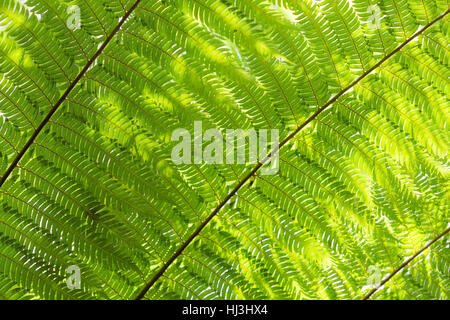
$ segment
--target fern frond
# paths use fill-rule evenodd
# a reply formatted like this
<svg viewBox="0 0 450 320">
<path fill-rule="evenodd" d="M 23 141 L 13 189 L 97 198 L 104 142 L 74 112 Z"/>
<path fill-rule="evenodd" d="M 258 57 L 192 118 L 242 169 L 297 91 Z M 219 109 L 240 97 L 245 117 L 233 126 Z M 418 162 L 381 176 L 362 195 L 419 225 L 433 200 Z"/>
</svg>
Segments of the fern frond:
<svg viewBox="0 0 450 320">
<path fill-rule="evenodd" d="M 448 2 L 439 0 L 360 0 L 346 1 L 324 0 L 177 0 L 93 1 L 0 0 L 0 299 L 360 299 L 448 299 L 449 145 L 449 52 Z M 172 132 L 182 127 L 192 135 L 201 121 L 201 134 L 212 128 L 224 135 L 227 129 L 279 129 L 280 143 L 272 142 L 258 163 L 229 164 L 197 162 L 176 164 L 172 161 Z M 279 165 L 276 175 L 263 175 L 260 169 L 277 157 Z M 71 267 L 80 269 L 81 283 L 75 290 L 69 285 Z"/>
</svg>

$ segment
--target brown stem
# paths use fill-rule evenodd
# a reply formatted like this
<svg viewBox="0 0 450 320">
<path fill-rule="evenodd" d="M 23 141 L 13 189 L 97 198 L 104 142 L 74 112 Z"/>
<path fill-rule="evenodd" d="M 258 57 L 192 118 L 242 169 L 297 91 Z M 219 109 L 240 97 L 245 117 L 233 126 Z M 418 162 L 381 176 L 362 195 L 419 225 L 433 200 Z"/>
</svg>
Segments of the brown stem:
<svg viewBox="0 0 450 320">
<path fill-rule="evenodd" d="M 34 142 L 37 137 L 44 127 L 50 120 L 51 118 L 65 100 L 70 93 L 78 83 L 105 48 L 120 29 L 126 20 L 136 8 L 141 1 L 142 0 L 137 0 L 129 10 L 125 14 L 117 25 L 95 53 L 74 80 L 70 84 L 66 90 L 56 103 L 51 109 L 43 120 L 30 137 L 27 142 L 21 150 L 14 159 L 3 175 L 0 180 L 0 187 L 3 185 L 12 172 L 17 166 L 19 162 L 22 158 L 26 152 L 31 146 Z"/>
<path fill-rule="evenodd" d="M 204 228 L 208 223 L 220 210 L 237 192 L 251 177 L 253 177 L 260 168 L 289 141 L 299 132 L 340 97 L 392 56 L 403 48 L 415 38 L 426 30 L 435 23 L 445 17 L 450 11 L 448 10 L 439 16 L 419 30 L 404 42 L 365 72 L 321 107 L 283 140 L 268 156 L 254 167 L 233 189 L 225 198 L 213 211 L 206 219 L 203 223 L 201 223 L 193 233 L 178 249 L 152 278 L 138 294 L 135 299 L 139 300 L 143 298 L 147 292 L 153 285 L 163 274 L 167 269 L 184 250 Z"/>
<path fill-rule="evenodd" d="M 437 236 L 418 251 L 412 256 L 409 258 L 398 267 L 390 274 L 375 288 L 370 291 L 362 300 L 367 300 L 380 288 L 393 277 L 404 268 L 413 260 L 433 244 L 437 241 L 442 238 L 448 233 L 450 232 L 450 227 L 443 232 Z"/>
</svg>

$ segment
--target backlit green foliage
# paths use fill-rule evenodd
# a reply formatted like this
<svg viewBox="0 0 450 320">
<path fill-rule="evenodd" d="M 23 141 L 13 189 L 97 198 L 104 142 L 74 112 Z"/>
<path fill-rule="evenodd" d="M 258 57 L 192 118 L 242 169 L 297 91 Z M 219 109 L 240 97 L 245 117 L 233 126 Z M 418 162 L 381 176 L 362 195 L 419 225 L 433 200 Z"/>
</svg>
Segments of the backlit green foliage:
<svg viewBox="0 0 450 320">
<path fill-rule="evenodd" d="M 0 0 L 0 175 L 6 179 L 0 189 L 0 299 L 134 299 L 171 257 L 176 257 L 145 294 L 146 299 L 361 299 L 383 279 L 449 227 L 449 39 L 448 2 L 443 0 L 147 0 L 131 0 Z M 339 98 L 322 111 L 280 149 L 280 171 L 274 176 L 253 175 L 213 217 L 180 255 L 175 254 L 236 185 L 251 171 L 254 165 L 174 165 L 171 160 L 171 132 L 179 127 L 192 131 L 194 121 L 202 121 L 204 128 L 280 129 L 280 142 L 337 94 Z M 378 299 L 448 299 L 450 286 L 449 239 L 445 235 L 406 265 L 370 297 Z M 68 289 L 66 268 L 75 265 L 81 270 L 81 289 Z M 80 25 L 76 26 L 71 5 L 80 9 Z"/>
</svg>

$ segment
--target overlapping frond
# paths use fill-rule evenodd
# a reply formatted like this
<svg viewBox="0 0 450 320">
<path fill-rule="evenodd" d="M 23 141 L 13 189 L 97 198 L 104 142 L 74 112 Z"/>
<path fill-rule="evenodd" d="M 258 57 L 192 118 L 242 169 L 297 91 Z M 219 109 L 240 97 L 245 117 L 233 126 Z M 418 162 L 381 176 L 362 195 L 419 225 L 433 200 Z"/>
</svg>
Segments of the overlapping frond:
<svg viewBox="0 0 450 320">
<path fill-rule="evenodd" d="M 440 0 L 350 1 L 316 0 L 71 0 L 0 0 L 0 249 L 0 299 L 131 299 L 137 296 L 152 299 L 360 299 L 431 240 L 449 228 L 449 64 L 449 41 L 448 2 Z M 193 134 L 195 121 L 201 121 L 203 129 L 278 129 L 280 133 L 279 169 L 276 175 L 264 175 L 251 164 L 221 164 L 197 163 L 176 165 L 172 160 L 172 131 L 182 127 Z M 448 299 L 450 255 L 446 233 L 376 290 L 371 298 Z M 71 265 L 80 269 L 81 285 L 72 289 L 66 282 Z"/>
</svg>

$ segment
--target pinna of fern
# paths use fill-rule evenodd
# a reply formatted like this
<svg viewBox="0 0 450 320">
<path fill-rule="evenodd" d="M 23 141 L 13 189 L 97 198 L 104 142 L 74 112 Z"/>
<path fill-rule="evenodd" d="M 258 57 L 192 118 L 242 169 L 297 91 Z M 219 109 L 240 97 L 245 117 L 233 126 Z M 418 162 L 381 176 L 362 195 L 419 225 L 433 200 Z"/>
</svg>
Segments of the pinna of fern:
<svg viewBox="0 0 450 320">
<path fill-rule="evenodd" d="M 349 1 L 313 0 L 94 0 L 90 1 L 0 0 L 0 298 L 7 299 L 394 299 L 448 299 L 450 269 L 448 265 L 449 174 L 448 3 L 441 0 Z M 193 133 L 195 121 L 201 121 L 204 129 L 278 129 L 281 142 L 267 151 L 280 157 L 277 175 L 261 175 L 262 163 L 233 165 L 200 163 L 176 165 L 171 160 L 173 130 L 181 127 Z M 76 265 L 82 278 L 76 289 L 68 285 L 68 271 Z"/>
</svg>

